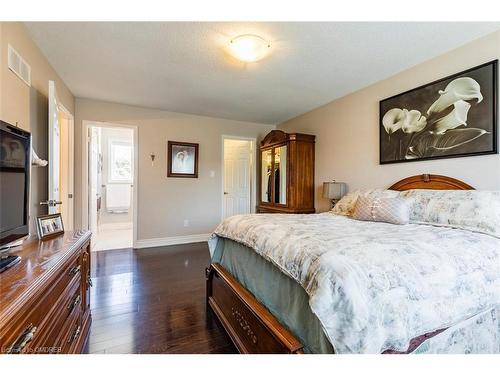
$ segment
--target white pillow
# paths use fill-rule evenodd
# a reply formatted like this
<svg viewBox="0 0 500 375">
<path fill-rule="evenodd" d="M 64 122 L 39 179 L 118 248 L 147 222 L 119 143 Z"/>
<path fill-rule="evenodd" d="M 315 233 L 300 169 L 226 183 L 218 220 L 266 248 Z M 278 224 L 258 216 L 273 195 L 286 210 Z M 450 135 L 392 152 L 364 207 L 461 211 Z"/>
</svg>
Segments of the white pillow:
<svg viewBox="0 0 500 375">
<path fill-rule="evenodd" d="M 410 214 L 410 222 L 422 224 L 429 224 L 464 229 L 487 234 L 500 238 L 500 191 L 451 190 L 421 190 L 418 189 L 401 192 L 401 197 L 412 198 L 414 201 Z"/>
</svg>

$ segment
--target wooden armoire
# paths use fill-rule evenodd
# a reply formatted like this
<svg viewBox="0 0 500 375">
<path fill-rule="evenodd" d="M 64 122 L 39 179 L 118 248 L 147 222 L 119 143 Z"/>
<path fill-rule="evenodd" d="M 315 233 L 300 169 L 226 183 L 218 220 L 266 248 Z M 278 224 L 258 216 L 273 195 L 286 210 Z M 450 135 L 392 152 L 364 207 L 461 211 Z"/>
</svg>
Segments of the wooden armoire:
<svg viewBox="0 0 500 375">
<path fill-rule="evenodd" d="M 259 156 L 259 187 L 257 213 L 314 213 L 314 170 L 315 148 L 315 135 L 288 133 L 278 130 L 272 130 L 261 142 Z"/>
</svg>

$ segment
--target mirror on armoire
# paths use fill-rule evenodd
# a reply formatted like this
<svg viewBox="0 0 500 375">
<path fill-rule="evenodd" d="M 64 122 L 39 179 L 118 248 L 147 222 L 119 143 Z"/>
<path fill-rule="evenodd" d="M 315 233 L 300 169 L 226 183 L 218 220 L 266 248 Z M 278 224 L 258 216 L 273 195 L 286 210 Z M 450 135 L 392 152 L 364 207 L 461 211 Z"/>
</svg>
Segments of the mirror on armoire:
<svg viewBox="0 0 500 375">
<path fill-rule="evenodd" d="M 286 205 L 286 178 L 287 178 L 286 174 L 287 170 L 286 166 L 287 156 L 287 146 L 285 145 L 280 147 L 275 148 L 274 167 L 274 181 L 275 187 L 274 202 L 280 204 Z"/>
<path fill-rule="evenodd" d="M 261 202 L 271 202 L 272 196 L 271 185 L 272 187 L 272 149 L 262 151 L 261 158 L 262 162 L 261 165 L 262 169 L 261 174 Z"/>
</svg>

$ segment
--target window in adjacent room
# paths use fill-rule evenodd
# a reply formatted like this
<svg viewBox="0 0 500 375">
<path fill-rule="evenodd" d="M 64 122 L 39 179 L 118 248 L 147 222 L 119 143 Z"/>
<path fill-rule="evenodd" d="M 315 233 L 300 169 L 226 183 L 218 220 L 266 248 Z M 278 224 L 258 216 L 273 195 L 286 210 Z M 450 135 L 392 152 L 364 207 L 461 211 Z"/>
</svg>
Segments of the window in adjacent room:
<svg viewBox="0 0 500 375">
<path fill-rule="evenodd" d="M 133 175 L 132 166 L 133 161 L 132 158 L 132 145 L 126 142 L 122 142 L 112 141 L 110 145 L 109 172 L 110 170 L 109 178 L 109 182 L 123 182 L 130 183 L 132 180 L 132 173 Z"/>
</svg>

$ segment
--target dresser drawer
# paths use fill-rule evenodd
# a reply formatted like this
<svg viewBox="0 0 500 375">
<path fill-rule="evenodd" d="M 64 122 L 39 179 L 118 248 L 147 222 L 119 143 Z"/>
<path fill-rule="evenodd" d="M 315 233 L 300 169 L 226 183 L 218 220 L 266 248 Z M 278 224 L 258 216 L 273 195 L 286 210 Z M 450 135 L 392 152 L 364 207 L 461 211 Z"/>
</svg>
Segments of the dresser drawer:
<svg viewBox="0 0 500 375">
<path fill-rule="evenodd" d="M 82 325 L 82 316 L 80 311 L 75 311 L 71 315 L 64 326 L 60 336 L 57 342 L 57 346 L 61 348 L 61 353 L 73 353 L 75 352 L 74 348 L 78 343 L 83 328 Z"/>
<path fill-rule="evenodd" d="M 80 273 L 81 267 L 79 263 L 79 252 L 68 260 L 60 273 L 56 276 L 55 281 L 44 290 L 38 296 L 34 298 L 32 303 L 28 302 L 17 316 L 20 317 L 8 325 L 6 332 L 2 332 L 2 346 L 4 352 L 13 353 L 41 353 L 51 351 L 42 344 L 50 344 L 47 340 L 55 319 L 61 309 L 66 291 L 69 285 L 80 286 Z"/>
<path fill-rule="evenodd" d="M 44 351 L 56 354 L 62 352 L 62 346 L 58 345 L 58 339 L 61 335 L 64 329 L 64 326 L 67 321 L 72 319 L 75 312 L 81 314 L 81 306 L 82 300 L 80 288 L 80 280 L 74 280 L 68 287 L 59 301 L 54 315 L 51 320 L 51 324 L 46 328 L 47 334 L 44 336 L 43 341 L 40 345 L 45 348 Z"/>
</svg>

